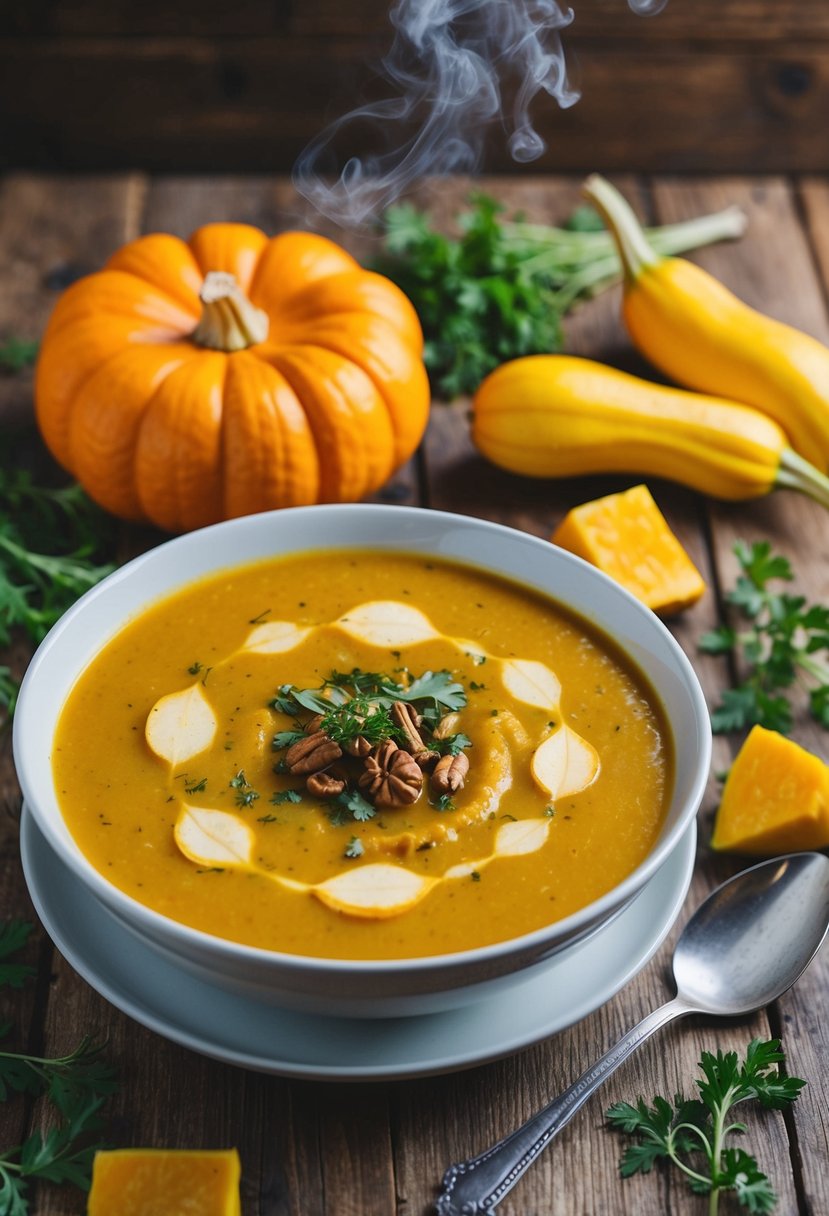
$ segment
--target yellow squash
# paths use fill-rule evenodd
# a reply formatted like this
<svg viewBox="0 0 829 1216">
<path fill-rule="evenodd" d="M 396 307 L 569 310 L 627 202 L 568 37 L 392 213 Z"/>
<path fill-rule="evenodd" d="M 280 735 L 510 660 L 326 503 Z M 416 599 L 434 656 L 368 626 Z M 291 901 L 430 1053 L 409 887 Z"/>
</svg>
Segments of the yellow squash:
<svg viewBox="0 0 829 1216">
<path fill-rule="evenodd" d="M 615 472 L 668 478 L 722 499 L 739 500 L 763 496 L 778 485 L 798 489 L 829 508 L 829 480 L 789 448 L 784 433 L 774 421 L 750 407 L 647 382 L 586 359 L 555 355 L 529 356 L 504 364 L 483 381 L 473 401 L 472 437 L 481 452 L 500 467 L 529 476 L 559 478 L 586 474 Z"/>
<path fill-rule="evenodd" d="M 829 348 L 810 336 L 762 314 L 742 302 L 714 277 L 686 259 L 658 256 L 650 246 L 632 210 L 618 191 L 596 174 L 585 184 L 585 194 L 601 213 L 617 243 L 625 278 L 623 317 L 634 342 L 647 359 L 674 380 L 690 388 L 750 405 L 776 421 L 784 429 L 794 450 L 825 474 L 829 468 Z"/>
</svg>

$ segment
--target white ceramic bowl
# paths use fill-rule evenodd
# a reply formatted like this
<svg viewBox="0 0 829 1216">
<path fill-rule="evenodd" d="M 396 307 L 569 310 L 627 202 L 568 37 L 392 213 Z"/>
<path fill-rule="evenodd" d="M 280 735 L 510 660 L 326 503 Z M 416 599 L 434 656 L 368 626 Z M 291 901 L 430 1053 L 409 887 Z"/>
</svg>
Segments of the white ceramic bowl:
<svg viewBox="0 0 829 1216">
<path fill-rule="evenodd" d="M 14 721 L 14 759 L 27 804 L 52 847 L 101 904 L 135 934 L 191 972 L 232 993 L 248 993 L 286 1007 L 339 1015 L 386 1016 L 436 1011 L 472 1000 L 595 932 L 634 898 L 673 850 L 694 817 L 702 797 L 709 767 L 711 742 L 709 719 L 703 695 L 688 659 L 659 619 L 616 583 L 585 562 L 547 542 L 487 521 L 421 509 L 368 505 L 297 508 L 241 518 L 177 538 L 132 561 L 84 596 L 56 625 L 37 652 L 24 681 Z M 51 749 L 57 719 L 71 687 L 88 662 L 126 622 L 159 597 L 202 575 L 273 555 L 342 547 L 386 549 L 454 559 L 504 575 L 550 596 L 607 633 L 647 677 L 661 701 L 676 746 L 675 785 L 664 828 L 653 850 L 632 874 L 603 897 L 565 919 L 527 935 L 487 947 L 435 957 L 384 962 L 330 960 L 284 954 L 240 945 L 193 929 L 149 909 L 114 887 L 90 864 L 75 843 L 60 813 L 51 771 Z"/>
</svg>

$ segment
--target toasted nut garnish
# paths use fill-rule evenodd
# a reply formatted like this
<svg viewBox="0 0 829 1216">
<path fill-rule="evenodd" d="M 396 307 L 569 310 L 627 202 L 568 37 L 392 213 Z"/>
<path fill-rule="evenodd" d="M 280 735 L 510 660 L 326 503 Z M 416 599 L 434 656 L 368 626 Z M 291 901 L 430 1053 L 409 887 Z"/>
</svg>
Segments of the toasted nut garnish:
<svg viewBox="0 0 829 1216">
<path fill-rule="evenodd" d="M 433 737 L 437 739 L 445 738 L 455 733 L 460 721 L 460 715 L 456 712 L 451 712 L 442 717 L 435 727 L 433 733 Z"/>
<path fill-rule="evenodd" d="M 315 773 L 327 768 L 342 755 L 341 747 L 320 730 L 312 734 L 298 740 L 285 752 L 284 763 L 289 772 L 296 775 Z"/>
<path fill-rule="evenodd" d="M 462 751 L 455 755 L 446 755 L 441 758 L 431 776 L 430 783 L 431 789 L 439 795 L 453 794 L 463 787 L 465 778 L 469 769 L 469 760 Z"/>
<path fill-rule="evenodd" d="M 359 758 L 363 758 L 369 754 L 372 748 L 371 743 L 361 735 L 343 745 L 345 751 L 349 754 Z"/>
<path fill-rule="evenodd" d="M 365 770 L 358 780 L 359 787 L 373 798 L 375 805 L 390 808 L 409 805 L 416 801 L 422 789 L 423 775 L 413 757 L 389 740 L 375 748 L 365 759 Z"/>
<path fill-rule="evenodd" d="M 304 730 L 306 734 L 311 735 L 317 733 L 320 729 L 323 719 L 323 714 L 315 714 L 305 725 Z"/>
<path fill-rule="evenodd" d="M 335 797 L 344 791 L 346 784 L 345 778 L 336 774 L 337 766 L 333 766 L 330 770 L 313 773 L 307 777 L 306 786 L 308 793 L 317 798 L 326 799 Z"/>
<path fill-rule="evenodd" d="M 424 752 L 424 742 L 418 728 L 421 721 L 420 716 L 412 705 L 402 701 L 395 701 L 391 707 L 391 718 L 403 736 L 402 748 L 413 754 Z"/>
<path fill-rule="evenodd" d="M 413 758 L 419 767 L 425 771 L 431 771 L 440 759 L 440 754 L 435 751 L 428 750 L 424 749 L 414 754 Z"/>
</svg>

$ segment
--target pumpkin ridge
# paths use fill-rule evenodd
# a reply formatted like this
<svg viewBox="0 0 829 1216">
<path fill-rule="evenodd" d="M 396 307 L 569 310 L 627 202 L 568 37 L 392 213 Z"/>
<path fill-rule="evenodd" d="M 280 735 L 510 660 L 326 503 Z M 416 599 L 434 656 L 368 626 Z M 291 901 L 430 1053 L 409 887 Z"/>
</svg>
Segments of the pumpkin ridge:
<svg viewBox="0 0 829 1216">
<path fill-rule="evenodd" d="M 335 393 L 338 404 L 345 407 L 346 424 L 343 428 L 348 434 L 326 435 L 314 410 L 309 410 L 304 400 L 309 383 L 320 372 L 309 352 L 320 351 L 329 359 L 332 354 L 344 364 L 358 371 L 383 407 L 382 416 L 388 427 L 388 439 L 392 438 L 391 421 L 375 381 L 351 360 L 307 342 L 275 353 L 273 364 L 294 391 L 304 410 L 319 453 L 321 501 L 337 501 L 345 491 L 349 500 L 358 499 L 378 486 L 390 475 L 393 465 L 390 458 L 382 475 L 375 452 L 383 448 L 383 442 L 371 444 L 373 431 L 364 412 L 355 408 L 352 398 L 337 383 Z M 331 387 L 327 378 L 323 382 L 330 393 Z"/>
<path fill-rule="evenodd" d="M 398 402 L 392 389 L 387 375 L 378 375 L 371 365 L 371 352 L 358 341 L 349 342 L 348 335 L 343 334 L 341 340 L 335 341 L 318 332 L 313 343 L 304 344 L 336 355 L 359 367 L 371 380 L 384 402 L 388 411 L 395 444 L 395 460 L 401 463 L 413 454 L 421 437 L 428 418 L 430 399 L 429 381 L 421 360 L 413 357 L 409 372 L 405 403 Z M 411 381 L 412 376 L 421 373 L 422 407 L 418 412 L 422 417 L 414 416 L 413 406 L 415 394 Z M 388 325 L 394 335 L 394 330 L 389 322 L 370 313 L 362 313 L 380 324 Z"/>
</svg>

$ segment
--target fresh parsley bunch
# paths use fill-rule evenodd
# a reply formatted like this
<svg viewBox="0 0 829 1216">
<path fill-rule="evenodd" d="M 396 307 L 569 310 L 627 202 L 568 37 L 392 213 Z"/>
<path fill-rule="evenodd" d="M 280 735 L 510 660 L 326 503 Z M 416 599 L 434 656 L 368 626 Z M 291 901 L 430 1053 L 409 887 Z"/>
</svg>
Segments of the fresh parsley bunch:
<svg viewBox="0 0 829 1216">
<path fill-rule="evenodd" d="M 719 706 L 711 715 L 714 733 L 737 731 L 757 724 L 785 734 L 791 730 L 793 719 L 790 691 L 798 683 L 807 690 L 811 716 L 829 730 L 829 664 L 820 657 L 829 651 L 829 608 L 819 604 L 809 605 L 804 597 L 772 589 L 769 584 L 776 582 L 793 582 L 794 576 L 788 559 L 772 553 L 769 541 L 747 544 L 739 540 L 733 547 L 742 572 L 726 598 L 748 625 L 744 628 L 723 627 L 703 634 L 699 640 L 700 650 L 715 654 L 735 653 L 741 655 L 748 671 L 745 679 L 733 689 L 726 690 Z"/>
<path fill-rule="evenodd" d="M 113 1072 L 102 1056 L 103 1046 L 86 1037 L 71 1052 L 62 1057 L 44 1058 L 26 1054 L 0 1051 L 0 1101 L 5 1101 L 14 1093 L 46 1098 L 54 1118 L 45 1134 L 37 1130 L 20 1145 L 0 1150 L 0 1216 L 27 1216 L 29 1209 L 28 1182 L 39 1179 L 55 1183 L 70 1183 L 84 1190 L 89 1189 L 92 1161 L 98 1145 L 95 1134 L 102 1128 L 100 1110 L 107 1096 L 118 1088 Z M 0 926 L 0 984 L 18 988 L 33 972 L 31 968 L 7 959 L 24 946 L 33 927 L 28 922 L 10 921 Z M 0 1037 L 9 1031 L 7 1025 L 0 1029 Z"/>
<path fill-rule="evenodd" d="M 709 1216 L 716 1216 L 720 1193 L 732 1190 L 740 1203 L 752 1213 L 772 1212 L 777 1198 L 768 1177 L 761 1172 L 754 1157 L 743 1149 L 727 1145 L 727 1137 L 745 1132 L 745 1123 L 728 1121 L 729 1112 L 735 1105 L 753 1099 L 766 1109 L 784 1109 L 795 1101 L 806 1081 L 781 1074 L 777 1066 L 785 1061 L 778 1040 L 754 1040 L 749 1044 L 744 1062 L 739 1060 L 736 1052 L 703 1053 L 699 1064 L 703 1078 L 696 1081 L 700 1098 L 687 1100 L 677 1093 L 673 1103 L 658 1095 L 649 1107 L 640 1096 L 635 1106 L 624 1101 L 613 1104 L 606 1113 L 609 1124 L 614 1129 L 637 1137 L 636 1143 L 627 1147 L 619 1163 L 622 1177 L 649 1172 L 657 1160 L 670 1160 L 685 1176 L 693 1192 L 709 1196 Z"/>
<path fill-rule="evenodd" d="M 21 630 L 31 642 L 38 644 L 61 615 L 73 602 L 115 568 L 104 560 L 114 541 L 114 523 L 89 499 L 78 484 L 56 489 L 36 485 L 27 471 L 0 466 L 0 647 L 8 647 L 15 631 Z M 18 686 L 8 667 L 0 667 L 0 713 L 13 714 Z"/>
<path fill-rule="evenodd" d="M 520 215 L 506 219 L 503 206 L 483 192 L 471 195 L 468 209 L 456 217 L 459 235 L 451 238 L 434 228 L 428 215 L 405 203 L 389 208 L 384 217 L 384 251 L 374 262 L 374 267 L 398 284 L 409 297 L 419 315 L 425 338 L 424 357 L 436 396 L 447 399 L 474 392 L 484 377 L 503 362 L 523 355 L 557 352 L 562 344 L 561 318 L 575 303 L 618 281 L 622 269 L 612 239 L 592 207 L 578 207 L 563 227 L 528 223 Z M 716 214 L 648 230 L 648 239 L 657 253 L 676 254 L 743 232 L 746 219 L 736 208 Z"/>
</svg>

